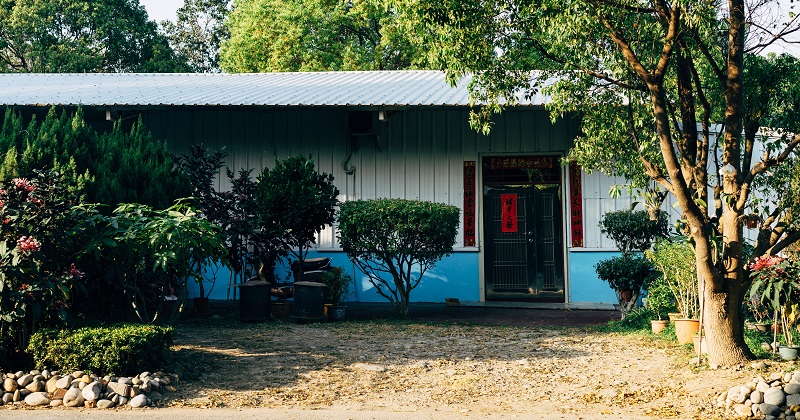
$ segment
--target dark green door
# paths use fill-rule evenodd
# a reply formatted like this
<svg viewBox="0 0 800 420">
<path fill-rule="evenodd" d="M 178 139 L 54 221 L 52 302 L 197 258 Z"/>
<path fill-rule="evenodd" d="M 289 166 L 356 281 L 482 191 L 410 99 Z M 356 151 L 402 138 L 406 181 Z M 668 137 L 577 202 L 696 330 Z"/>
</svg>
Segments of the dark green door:
<svg viewBox="0 0 800 420">
<path fill-rule="evenodd" d="M 565 302 L 564 285 L 562 202 L 560 184 L 530 184 L 526 185 L 489 185 L 484 188 L 484 230 L 486 237 L 485 275 L 487 300 L 520 300 L 546 302 Z"/>
</svg>

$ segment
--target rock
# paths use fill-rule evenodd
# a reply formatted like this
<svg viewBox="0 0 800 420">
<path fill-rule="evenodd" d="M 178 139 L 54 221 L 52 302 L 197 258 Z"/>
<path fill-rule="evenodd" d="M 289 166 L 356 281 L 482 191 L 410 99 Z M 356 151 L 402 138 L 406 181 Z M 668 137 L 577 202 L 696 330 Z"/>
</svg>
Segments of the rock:
<svg viewBox="0 0 800 420">
<path fill-rule="evenodd" d="M 753 391 L 750 395 L 750 400 L 755 404 L 759 404 L 763 402 L 763 393 L 759 391 Z"/>
<path fill-rule="evenodd" d="M 83 396 L 86 401 L 95 401 L 99 399 L 102 391 L 102 386 L 100 382 L 95 381 L 90 383 L 83 388 L 82 393 Z"/>
<path fill-rule="evenodd" d="M 778 406 L 785 404 L 785 395 L 782 389 L 777 387 L 773 387 L 775 388 L 771 388 L 765 392 L 763 397 L 764 403 L 773 405 Z"/>
<path fill-rule="evenodd" d="M 800 394 L 800 384 L 796 383 L 789 383 L 784 386 L 784 392 L 789 395 L 794 394 Z"/>
<path fill-rule="evenodd" d="M 759 412 L 764 414 L 767 416 L 774 416 L 780 413 L 780 408 L 778 406 L 771 404 L 767 403 L 763 403 L 758 405 L 758 408 Z"/>
<path fill-rule="evenodd" d="M 33 381 L 34 375 L 28 374 L 24 374 L 24 375 L 18 378 L 17 381 L 19 387 L 25 387 Z"/>
<path fill-rule="evenodd" d="M 140 386 L 139 384 L 139 389 L 141 389 L 143 393 L 149 393 L 152 389 L 150 382 L 149 381 L 144 381 Z"/>
<path fill-rule="evenodd" d="M 78 388 L 70 388 L 64 396 L 63 401 L 65 406 L 70 407 L 77 407 L 83 405 L 84 401 L 84 398 L 80 389 Z"/>
<path fill-rule="evenodd" d="M 757 390 L 763 393 L 770 389 L 770 386 L 765 381 L 761 381 L 757 384 L 756 389 Z"/>
<path fill-rule="evenodd" d="M 749 417 L 753 415 L 752 408 L 743 404 L 737 404 L 732 407 L 733 408 L 737 415 L 742 416 Z"/>
<path fill-rule="evenodd" d="M 135 385 L 141 385 L 143 382 L 139 377 L 135 377 L 131 379 L 132 384 Z"/>
<path fill-rule="evenodd" d="M 80 378 L 86 373 L 83 371 L 75 371 L 70 375 L 74 378 Z"/>
<path fill-rule="evenodd" d="M 45 390 L 50 394 L 51 394 L 55 393 L 58 388 L 57 383 L 59 379 L 57 376 L 53 376 L 49 378 L 45 384 Z"/>
<path fill-rule="evenodd" d="M 20 392 L 22 399 L 31 393 L 32 392 L 28 390 L 23 388 L 24 389 L 18 389 L 18 392 Z"/>
<path fill-rule="evenodd" d="M 146 372 L 141 373 L 139 376 L 139 378 L 144 380 L 150 376 L 151 376 L 151 373 L 146 371 Z"/>
<path fill-rule="evenodd" d="M 56 388 L 56 389 L 52 394 L 53 399 L 63 399 L 64 396 L 67 392 L 67 390 L 62 388 Z"/>
<path fill-rule="evenodd" d="M 84 401 L 84 407 L 89 408 L 95 408 L 96 406 L 96 401 Z"/>
<path fill-rule="evenodd" d="M 31 406 L 42 406 L 50 404 L 50 400 L 48 394 L 44 392 L 33 392 L 26 396 L 24 400 L 25 403 Z"/>
<path fill-rule="evenodd" d="M 114 404 L 111 400 L 103 399 L 102 399 L 97 401 L 97 408 L 100 409 L 106 409 L 110 408 L 114 406 Z"/>
<path fill-rule="evenodd" d="M 127 404 L 129 400 L 128 398 L 123 396 L 119 396 L 119 400 L 118 405 L 123 405 Z"/>
<path fill-rule="evenodd" d="M 148 380 L 151 387 L 151 389 L 159 389 L 161 385 L 159 381 L 154 379 Z"/>
<path fill-rule="evenodd" d="M 3 382 L 3 390 L 6 392 L 10 392 L 12 393 L 17 390 L 19 385 L 18 385 L 17 381 L 11 378 L 6 378 Z"/>
<path fill-rule="evenodd" d="M 387 370 L 385 367 L 376 365 L 362 363 L 358 363 L 353 365 L 353 368 L 370 371 L 379 372 L 384 372 Z"/>
<path fill-rule="evenodd" d="M 45 389 L 44 383 L 41 382 L 41 381 L 35 380 L 34 381 L 28 384 L 25 388 L 33 393 L 40 392 L 44 391 Z"/>
<path fill-rule="evenodd" d="M 145 407 L 147 404 L 147 399 L 145 395 L 141 394 L 134 396 L 130 401 L 129 404 L 131 407 L 138 408 Z"/>
<path fill-rule="evenodd" d="M 5 393 L 4 393 L 2 397 L 2 401 L 6 404 L 11 403 L 13 400 L 13 393 L 7 392 Z"/>
<path fill-rule="evenodd" d="M 58 388 L 65 389 L 69 389 L 74 379 L 74 377 L 70 375 L 68 375 L 58 379 L 56 382 L 56 387 Z"/>
<path fill-rule="evenodd" d="M 792 407 L 796 406 L 800 406 L 800 394 L 792 394 L 786 396 L 786 405 Z"/>
<path fill-rule="evenodd" d="M 52 377 L 52 373 L 48 370 L 46 369 L 42 371 L 41 374 L 46 380 L 48 380 Z"/>
<path fill-rule="evenodd" d="M 165 390 L 171 392 L 177 392 L 177 388 L 171 385 L 167 385 L 169 386 L 164 387 Z"/>
<path fill-rule="evenodd" d="M 133 385 L 132 379 L 128 377 L 120 377 L 117 382 L 121 384 L 132 385 Z"/>
<path fill-rule="evenodd" d="M 116 405 L 120 404 L 121 396 L 117 394 L 115 394 L 111 399 L 112 403 L 115 405 Z"/>
<path fill-rule="evenodd" d="M 13 401 L 16 402 L 22 401 L 24 397 L 19 389 L 17 389 L 13 394 Z"/>
<path fill-rule="evenodd" d="M 54 399 L 50 401 L 50 406 L 53 407 L 59 407 L 63 405 L 63 401 L 60 399 Z"/>
<path fill-rule="evenodd" d="M 93 378 L 89 375 L 85 374 L 80 378 L 81 380 L 81 381 L 87 384 L 91 383 L 93 382 Z"/>
<path fill-rule="evenodd" d="M 135 387 L 131 387 L 127 396 L 130 398 L 132 398 L 142 393 L 140 388 L 133 386 Z"/>
<path fill-rule="evenodd" d="M 149 398 L 152 400 L 159 400 L 163 398 L 162 394 L 156 391 L 154 391 L 149 394 Z"/>
</svg>

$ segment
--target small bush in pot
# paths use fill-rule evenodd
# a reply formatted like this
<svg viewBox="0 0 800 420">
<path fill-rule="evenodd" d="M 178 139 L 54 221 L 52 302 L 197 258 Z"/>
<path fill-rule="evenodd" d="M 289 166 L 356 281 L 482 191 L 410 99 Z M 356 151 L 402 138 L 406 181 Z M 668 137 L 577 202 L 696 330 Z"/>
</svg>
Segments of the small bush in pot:
<svg viewBox="0 0 800 420">
<path fill-rule="evenodd" d="M 652 267 L 649 262 L 634 254 L 649 249 L 653 240 L 667 234 L 667 218 L 663 212 L 657 213 L 656 219 L 652 221 L 651 214 L 646 211 L 635 211 L 631 209 L 605 213 L 600 224 L 601 232 L 614 241 L 623 256 L 602 261 L 595 266 L 599 278 L 608 282 L 611 288 L 616 292 L 623 316 L 637 305 L 641 287 L 649 278 Z"/>
<path fill-rule="evenodd" d="M 699 303 L 698 284 L 696 275 L 695 256 L 690 244 L 683 238 L 679 236 L 657 242 L 653 249 L 646 252 L 646 257 L 650 260 L 673 295 L 677 308 L 686 319 L 699 319 Z"/>
<path fill-rule="evenodd" d="M 335 266 L 333 269 L 325 273 L 321 278 L 321 282 L 326 285 L 325 294 L 325 303 L 337 306 L 341 303 L 341 300 L 349 295 L 350 290 L 350 286 L 352 282 L 352 277 L 343 271 L 345 270 Z"/>
</svg>

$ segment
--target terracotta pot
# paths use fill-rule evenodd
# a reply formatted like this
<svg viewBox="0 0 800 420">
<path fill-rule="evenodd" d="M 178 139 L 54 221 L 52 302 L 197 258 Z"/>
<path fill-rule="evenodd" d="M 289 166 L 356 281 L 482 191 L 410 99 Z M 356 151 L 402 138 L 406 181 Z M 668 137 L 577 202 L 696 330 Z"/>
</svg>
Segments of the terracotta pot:
<svg viewBox="0 0 800 420">
<path fill-rule="evenodd" d="M 696 354 L 698 350 L 699 347 L 700 349 L 702 354 L 707 354 L 707 347 L 706 340 L 705 336 L 703 336 L 702 341 L 702 343 L 699 335 L 694 335 L 692 339 L 693 341 L 694 349 L 694 353 Z"/>
<path fill-rule="evenodd" d="M 666 327 L 670 321 L 666 320 L 651 320 L 651 327 L 652 333 L 657 334 L 661 333 Z"/>
<path fill-rule="evenodd" d="M 675 326 L 676 334 L 679 344 L 687 344 L 692 343 L 694 334 L 699 333 L 699 320 L 695 319 L 675 319 Z"/>
<path fill-rule="evenodd" d="M 669 319 L 670 322 L 674 322 L 676 319 L 680 319 L 683 318 L 683 314 L 681 313 L 668 313 Z"/>
</svg>

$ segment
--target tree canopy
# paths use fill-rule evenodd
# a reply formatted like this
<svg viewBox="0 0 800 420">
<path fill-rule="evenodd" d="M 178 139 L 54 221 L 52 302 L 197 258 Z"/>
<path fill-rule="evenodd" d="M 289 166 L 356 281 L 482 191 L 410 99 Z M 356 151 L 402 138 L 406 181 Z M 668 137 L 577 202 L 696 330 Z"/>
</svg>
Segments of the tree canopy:
<svg viewBox="0 0 800 420">
<path fill-rule="evenodd" d="M 200 73 L 219 72 L 219 50 L 221 42 L 228 38 L 228 31 L 224 23 L 229 11 L 229 0 L 184 0 L 184 5 L 178 9 L 176 22 L 162 20 L 161 25 L 169 40 L 170 45 L 178 55 L 186 60 L 191 71 Z"/>
<path fill-rule="evenodd" d="M 98 0 L 89 2 L 72 0 L 0 0 L 0 72 L 158 72 L 185 71 L 186 67 L 177 61 L 165 37 L 158 34 L 156 23 L 148 20 L 147 13 L 137 0 Z"/>
<path fill-rule="evenodd" d="M 645 0 L 544 0 L 519 2 L 472 0 L 399 0 L 402 26 L 428 44 L 428 56 L 452 78 L 472 72 L 476 75 L 471 87 L 475 98 L 490 103 L 472 120 L 484 129 L 490 128 L 489 113 L 500 110 L 499 99 L 514 101 L 514 93 L 543 89 L 552 96 L 554 116 L 575 112 L 582 116 L 582 133 L 569 157 L 587 168 L 625 176 L 642 185 L 655 183 L 673 195 L 680 208 L 683 229 L 694 247 L 706 308 L 704 315 L 711 364 L 738 364 L 751 356 L 743 340 L 740 306 L 749 284 L 748 261 L 760 255 L 776 253 L 800 238 L 793 216 L 791 200 L 767 206 L 752 193 L 760 185 L 768 190 L 798 182 L 797 165 L 792 164 L 799 141 L 797 111 L 800 101 L 795 81 L 800 64 L 793 56 L 763 58 L 752 55 L 800 30 L 800 18 L 786 10 L 765 10 L 778 4 L 774 1 L 706 0 L 657 1 Z M 758 216 L 762 221 L 753 254 L 744 252 L 743 220 Z M 767 125 L 771 136 L 758 140 Z M 784 177 L 770 177 L 766 174 L 784 173 Z M 545 68 L 551 72 L 531 73 Z"/>
<path fill-rule="evenodd" d="M 421 51 L 398 26 L 394 9 L 389 7 L 386 0 L 356 0 L 345 2 L 334 0 L 235 0 L 227 24 L 231 37 L 221 45 L 220 63 L 223 70 L 230 72 L 319 71 L 360 70 L 386 70 L 416 68 L 424 68 L 427 64 L 425 56 Z"/>
</svg>

